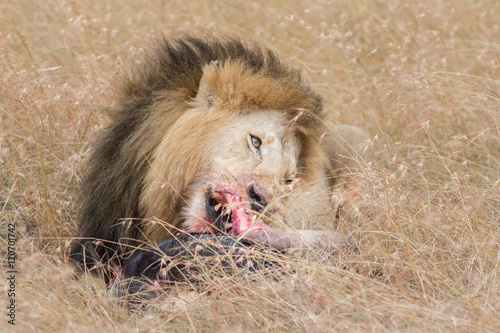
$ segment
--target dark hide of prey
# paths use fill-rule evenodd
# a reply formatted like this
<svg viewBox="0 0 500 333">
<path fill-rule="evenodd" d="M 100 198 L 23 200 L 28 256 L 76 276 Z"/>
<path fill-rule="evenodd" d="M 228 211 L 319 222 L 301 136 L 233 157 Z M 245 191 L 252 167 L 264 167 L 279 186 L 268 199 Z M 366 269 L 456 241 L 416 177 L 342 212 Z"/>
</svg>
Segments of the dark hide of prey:
<svg viewBox="0 0 500 333">
<path fill-rule="evenodd" d="M 195 285 L 201 285 L 208 272 L 222 275 L 229 274 L 239 274 L 264 270 L 274 271 L 276 273 L 279 266 L 276 262 L 280 253 L 276 251 L 265 249 L 248 241 L 238 240 L 234 237 L 222 234 L 183 234 L 169 239 L 163 240 L 150 246 L 136 250 L 124 262 L 121 273 L 121 277 L 124 281 L 128 294 L 133 294 L 147 290 L 153 283 L 168 284 L 174 284 L 183 283 Z"/>
</svg>

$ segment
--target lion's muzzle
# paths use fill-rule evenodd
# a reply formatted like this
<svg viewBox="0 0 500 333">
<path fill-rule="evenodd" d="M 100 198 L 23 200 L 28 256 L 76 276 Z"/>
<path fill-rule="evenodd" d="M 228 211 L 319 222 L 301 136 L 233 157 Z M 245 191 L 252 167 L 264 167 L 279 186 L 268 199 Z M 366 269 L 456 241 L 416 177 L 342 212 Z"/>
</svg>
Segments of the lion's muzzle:
<svg viewBox="0 0 500 333">
<path fill-rule="evenodd" d="M 266 203 L 264 195 L 257 192 L 255 185 L 251 184 L 247 190 L 252 218 L 250 218 L 244 206 L 242 199 L 242 195 L 231 185 L 219 185 L 212 189 L 208 189 L 205 194 L 205 207 L 207 212 L 216 231 L 223 232 L 232 231 L 233 235 L 238 236 L 252 228 L 259 227 L 269 227 L 256 215 L 261 212 Z"/>
</svg>

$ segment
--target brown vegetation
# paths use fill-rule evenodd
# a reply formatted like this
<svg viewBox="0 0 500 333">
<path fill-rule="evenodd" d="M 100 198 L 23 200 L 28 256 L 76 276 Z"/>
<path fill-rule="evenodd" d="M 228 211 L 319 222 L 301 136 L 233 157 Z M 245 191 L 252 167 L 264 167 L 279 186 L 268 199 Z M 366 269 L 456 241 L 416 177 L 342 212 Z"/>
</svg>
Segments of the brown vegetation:
<svg viewBox="0 0 500 333">
<path fill-rule="evenodd" d="M 500 4 L 495 1 L 449 3 L 430 1 L 410 3 L 368 1 L 332 2 L 226 1 L 187 4 L 181 1 L 160 6 L 152 2 L 9 1 L 0 3 L 0 44 L 1 176 L 0 251 L 5 259 L 7 222 L 17 223 L 18 274 L 16 283 L 17 327 L 18 331 L 87 331 L 92 330 L 189 331 L 319 331 L 335 330 L 496 331 L 500 329 L 499 255 L 500 249 L 500 134 L 499 129 L 500 89 L 499 72 Z M 324 97 L 328 121 L 358 125 L 372 135 L 376 161 L 353 177 L 357 181 L 338 195 L 351 204 L 346 210 L 358 212 L 337 222 L 338 228 L 356 244 L 360 253 L 310 261 L 294 259 L 285 262 L 293 273 L 284 282 L 266 278 L 249 281 L 243 277 L 205 276 L 206 283 L 201 293 L 181 289 L 160 300 L 151 301 L 147 314 L 129 313 L 118 298 L 98 280 L 89 276 L 74 281 L 71 269 L 65 264 L 69 241 L 75 232 L 76 190 L 82 170 L 81 164 L 100 126 L 108 122 L 101 111 L 114 101 L 113 84 L 124 68 L 139 60 L 145 46 L 157 37 L 159 30 L 168 34 L 184 32 L 239 33 L 279 51 L 288 61 L 304 68 L 314 88 Z"/>
</svg>

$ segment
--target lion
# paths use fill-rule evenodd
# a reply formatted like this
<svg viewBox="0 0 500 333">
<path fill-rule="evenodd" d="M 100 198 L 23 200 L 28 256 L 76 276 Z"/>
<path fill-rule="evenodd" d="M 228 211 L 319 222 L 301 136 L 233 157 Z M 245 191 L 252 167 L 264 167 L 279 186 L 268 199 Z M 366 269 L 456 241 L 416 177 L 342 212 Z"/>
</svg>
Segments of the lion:
<svg viewBox="0 0 500 333">
<path fill-rule="evenodd" d="M 110 123 L 94 144 L 80 188 L 80 206 L 77 236 L 78 240 L 71 250 L 71 258 L 90 269 L 97 263 L 120 263 L 125 254 L 142 243 L 162 241 L 182 232 L 197 234 L 208 233 L 227 233 L 236 237 L 254 232 L 254 238 L 263 237 L 255 230 L 272 230 L 270 226 L 292 225 L 300 229 L 332 225 L 336 214 L 331 198 L 331 189 L 345 182 L 347 170 L 354 167 L 367 156 L 362 147 L 368 139 L 367 133 L 356 127 L 344 125 L 330 126 L 325 120 L 322 97 L 317 94 L 298 69 L 285 63 L 270 49 L 232 37 L 201 37 L 185 35 L 174 39 L 162 38 L 139 65 L 134 66 L 123 78 L 118 88 L 117 107 L 109 112 Z"/>
</svg>

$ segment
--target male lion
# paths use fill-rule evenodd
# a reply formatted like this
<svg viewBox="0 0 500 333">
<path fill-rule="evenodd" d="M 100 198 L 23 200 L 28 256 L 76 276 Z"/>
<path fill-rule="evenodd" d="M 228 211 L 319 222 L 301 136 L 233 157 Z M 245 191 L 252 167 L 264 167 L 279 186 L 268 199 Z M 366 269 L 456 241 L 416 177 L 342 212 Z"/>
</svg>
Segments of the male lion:
<svg viewBox="0 0 500 333">
<path fill-rule="evenodd" d="M 263 233 L 272 239 L 277 232 L 267 225 L 294 224 L 301 227 L 332 223 L 335 217 L 328 189 L 341 181 L 343 168 L 355 166 L 361 145 L 368 137 L 362 130 L 351 126 L 328 126 L 323 119 L 322 99 L 301 76 L 300 71 L 285 64 L 270 50 L 232 38 L 202 38 L 185 36 L 172 40 L 163 39 L 123 80 L 119 90 L 118 107 L 110 113 L 111 121 L 94 146 L 80 190 L 81 207 L 79 216 L 78 241 L 72 249 L 72 258 L 91 267 L 97 262 L 120 262 L 123 254 L 141 242 L 167 239 L 183 230 L 188 233 L 227 233 L 237 236 L 245 235 L 249 238 L 262 239 Z"/>
</svg>

